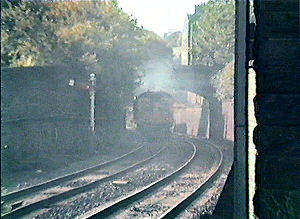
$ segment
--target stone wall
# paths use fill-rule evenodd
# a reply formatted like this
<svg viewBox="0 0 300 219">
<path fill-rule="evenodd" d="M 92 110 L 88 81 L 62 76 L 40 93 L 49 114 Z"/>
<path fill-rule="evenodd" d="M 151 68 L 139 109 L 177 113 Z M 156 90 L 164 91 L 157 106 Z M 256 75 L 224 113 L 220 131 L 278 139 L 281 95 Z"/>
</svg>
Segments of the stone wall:
<svg viewBox="0 0 300 219">
<path fill-rule="evenodd" d="M 95 153 L 103 148 L 90 144 L 91 136 L 89 129 L 90 100 L 88 91 L 75 88 L 68 85 L 69 79 L 75 79 L 79 82 L 88 82 L 88 75 L 81 74 L 84 69 L 72 69 L 71 67 L 59 66 L 49 66 L 47 67 L 5 68 L 2 69 L 1 76 L 1 145 L 2 169 L 6 170 L 8 168 L 14 169 L 29 168 L 43 163 L 51 165 L 47 160 L 59 155 L 72 156 L 81 156 Z M 116 133 L 113 127 L 118 127 L 122 128 L 122 115 L 115 114 L 114 121 L 103 119 L 103 115 L 100 114 L 101 104 L 100 98 L 96 99 L 96 135 L 99 143 L 111 143 L 107 136 L 113 136 L 109 133 Z M 22 164 L 23 160 L 27 160 L 28 166 L 26 163 Z M 96 92 L 96 96 L 100 97 L 101 94 Z"/>
<path fill-rule="evenodd" d="M 255 98 L 255 112 L 258 126 L 254 130 L 254 141 L 256 145 L 258 153 L 256 167 L 256 178 L 257 190 L 255 196 L 255 214 L 260 218 L 300 218 L 299 208 L 300 198 L 300 116 L 300 88 L 299 83 L 300 77 L 299 24 L 299 0 L 256 0 L 254 5 L 257 24 L 256 28 L 254 48 L 254 68 L 256 72 L 257 94 Z"/>
</svg>

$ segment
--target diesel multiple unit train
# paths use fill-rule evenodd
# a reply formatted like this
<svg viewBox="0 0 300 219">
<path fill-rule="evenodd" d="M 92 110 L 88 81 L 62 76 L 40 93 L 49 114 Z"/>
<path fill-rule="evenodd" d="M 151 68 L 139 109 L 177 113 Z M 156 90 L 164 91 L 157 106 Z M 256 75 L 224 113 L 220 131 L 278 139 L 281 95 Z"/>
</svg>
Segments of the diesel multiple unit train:
<svg viewBox="0 0 300 219">
<path fill-rule="evenodd" d="M 174 124 L 173 115 L 172 104 L 173 106 L 173 100 L 172 96 L 167 93 L 163 92 L 152 92 L 148 91 L 138 96 L 135 101 L 134 106 L 134 119 L 137 126 L 137 130 L 144 134 L 146 136 L 152 138 L 162 137 L 169 136 L 172 128 Z"/>
</svg>

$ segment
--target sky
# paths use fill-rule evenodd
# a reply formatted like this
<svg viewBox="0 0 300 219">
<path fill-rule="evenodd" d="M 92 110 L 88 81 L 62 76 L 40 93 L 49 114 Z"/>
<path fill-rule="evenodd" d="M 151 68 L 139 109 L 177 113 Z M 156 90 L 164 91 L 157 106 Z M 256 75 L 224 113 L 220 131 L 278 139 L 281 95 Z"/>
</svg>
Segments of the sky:
<svg viewBox="0 0 300 219">
<path fill-rule="evenodd" d="M 146 29 L 153 31 L 161 36 L 165 33 L 172 31 L 182 31 L 187 14 L 193 14 L 194 12 L 195 5 L 202 3 L 200 2 L 205 2 L 208 0 L 118 0 L 119 6 L 126 12 L 130 15 L 132 14 L 134 18 L 137 18 L 138 24 L 142 26 Z"/>
</svg>

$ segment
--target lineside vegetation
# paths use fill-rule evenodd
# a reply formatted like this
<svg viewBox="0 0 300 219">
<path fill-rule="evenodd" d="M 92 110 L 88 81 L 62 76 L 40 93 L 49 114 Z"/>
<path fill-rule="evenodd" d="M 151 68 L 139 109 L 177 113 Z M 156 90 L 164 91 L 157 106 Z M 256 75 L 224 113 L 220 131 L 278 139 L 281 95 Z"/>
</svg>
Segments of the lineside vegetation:
<svg viewBox="0 0 300 219">
<path fill-rule="evenodd" d="M 1 11 L 2 15 L 1 36 L 2 40 L 1 55 L 1 66 L 19 67 L 51 65 L 66 65 L 71 66 L 76 70 L 76 66 L 85 67 L 86 72 L 77 72 L 73 74 L 85 74 L 88 76 L 92 72 L 96 73 L 98 87 L 103 93 L 107 94 L 104 101 L 109 101 L 115 106 L 112 108 L 122 108 L 132 97 L 132 92 L 139 84 L 139 70 L 143 65 L 143 63 L 158 54 L 168 56 L 171 52 L 159 36 L 138 26 L 137 20 L 126 14 L 118 6 L 117 1 L 88 1 L 58 2 L 20 1 L 12 3 L 4 0 L 1 0 L 2 7 Z"/>
<path fill-rule="evenodd" d="M 217 74 L 212 78 L 212 82 L 217 91 L 217 97 L 221 100 L 233 99 L 233 86 L 234 70 L 233 66 L 234 50 L 234 33 L 235 29 L 234 25 L 235 19 L 235 2 L 232 0 L 211 0 L 204 4 L 198 5 L 196 12 L 191 18 L 192 32 L 192 48 L 193 64 L 196 65 L 198 64 L 210 66 L 222 66 Z"/>
</svg>

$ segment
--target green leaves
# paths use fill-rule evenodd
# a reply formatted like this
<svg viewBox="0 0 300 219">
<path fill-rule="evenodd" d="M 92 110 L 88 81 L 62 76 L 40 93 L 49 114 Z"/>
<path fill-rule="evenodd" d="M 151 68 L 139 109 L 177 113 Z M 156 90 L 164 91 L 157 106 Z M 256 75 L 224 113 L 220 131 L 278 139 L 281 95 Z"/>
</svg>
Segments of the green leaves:
<svg viewBox="0 0 300 219">
<path fill-rule="evenodd" d="M 193 40 L 192 41 L 193 47 L 192 51 L 193 57 L 193 64 L 199 64 L 211 66 L 218 64 L 224 65 L 229 62 L 233 59 L 234 41 L 234 1 L 210 1 L 206 4 L 201 5 L 197 7 L 198 12 L 192 17 L 192 36 Z"/>
<path fill-rule="evenodd" d="M 103 92 L 102 100 L 107 107 L 121 110 L 123 106 L 127 104 L 129 99 L 133 96 L 132 91 L 139 85 L 136 82 L 139 78 L 137 71 L 143 64 L 147 60 L 159 54 L 167 55 L 170 53 L 165 44 L 157 35 L 152 32 L 144 30 L 137 25 L 137 21 L 123 12 L 118 6 L 116 1 L 94 1 L 52 2 L 24 1 L 15 6 L 8 2 L 2 1 L 6 3 L 6 8 L 2 8 L 2 20 L 1 35 L 2 39 L 1 58 L 2 65 L 11 66 L 20 66 L 53 65 L 61 64 L 73 66 L 74 69 L 85 69 L 85 72 L 75 72 L 72 74 L 84 74 L 84 78 L 88 78 L 89 73 L 93 72 L 97 74 L 97 86 L 98 92 Z"/>
<path fill-rule="evenodd" d="M 234 82 L 234 62 L 232 61 L 234 56 L 234 38 L 235 6 L 233 0 L 211 0 L 206 4 L 202 4 L 197 7 L 197 12 L 192 17 L 192 45 L 193 65 L 201 64 L 200 65 L 214 66 L 216 65 L 225 66 L 225 68 L 220 70 L 212 79 L 211 81 L 216 90 L 216 96 L 221 100 L 233 98 Z"/>
<path fill-rule="evenodd" d="M 2 65 L 19 66 L 30 66 L 44 64 L 50 57 L 49 50 L 53 41 L 57 41 L 55 37 L 49 38 L 48 35 L 52 33 L 46 23 L 42 24 L 42 17 L 48 9 L 45 7 L 40 7 L 40 3 L 34 2 L 23 2 L 18 6 L 14 6 L 7 2 L 8 8 L 1 8 L 2 16 L 2 20 L 1 35 L 7 35 L 2 41 L 3 48 L 1 52 L 3 57 L 1 61 Z"/>
</svg>

